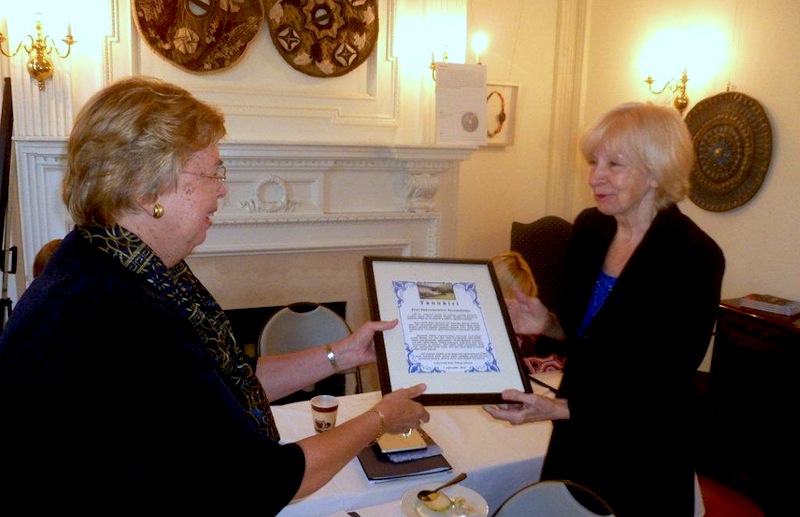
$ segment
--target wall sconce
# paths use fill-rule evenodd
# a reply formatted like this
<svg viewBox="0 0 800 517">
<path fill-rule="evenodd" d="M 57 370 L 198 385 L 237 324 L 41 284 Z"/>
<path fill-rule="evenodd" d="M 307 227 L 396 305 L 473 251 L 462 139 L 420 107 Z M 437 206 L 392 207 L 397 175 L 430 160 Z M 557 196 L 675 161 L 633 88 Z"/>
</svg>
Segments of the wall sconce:
<svg viewBox="0 0 800 517">
<path fill-rule="evenodd" d="M 688 105 L 689 99 L 686 93 L 686 84 L 688 81 L 687 71 L 684 69 L 682 76 L 679 80 L 673 79 L 669 80 L 660 90 L 656 91 L 653 90 L 652 86 L 655 81 L 649 74 L 645 80 L 650 92 L 657 95 L 662 93 L 669 88 L 675 95 L 673 102 L 674 107 L 682 114 Z"/>
<path fill-rule="evenodd" d="M 73 39 L 69 23 L 66 37 L 62 40 L 67 46 L 66 53 L 62 54 L 56 46 L 54 39 L 48 35 L 43 35 L 41 21 L 36 20 L 36 39 L 29 34 L 25 36 L 30 40 L 30 45 L 23 45 L 24 37 L 13 52 L 10 51 L 10 44 L 7 51 L 3 49 L 3 44 L 10 40 L 0 31 L 0 53 L 10 58 L 15 56 L 22 47 L 29 55 L 27 69 L 30 75 L 37 80 L 39 91 L 44 90 L 45 85 L 44 81 L 53 75 L 53 64 L 49 56 L 54 52 L 61 58 L 67 58 L 71 51 L 71 46 L 77 41 Z"/>
<path fill-rule="evenodd" d="M 429 68 L 431 69 L 432 77 L 433 80 L 436 81 L 436 68 L 435 53 L 431 53 L 431 62 Z M 444 51 L 442 57 L 442 62 L 447 62 L 448 60 L 448 56 L 447 51 Z"/>
</svg>

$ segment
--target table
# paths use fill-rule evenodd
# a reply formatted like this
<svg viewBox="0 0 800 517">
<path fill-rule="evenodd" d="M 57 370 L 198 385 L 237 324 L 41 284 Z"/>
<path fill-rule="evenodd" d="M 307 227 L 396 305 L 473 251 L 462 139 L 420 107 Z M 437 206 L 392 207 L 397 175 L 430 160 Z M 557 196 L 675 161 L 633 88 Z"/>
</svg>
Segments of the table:
<svg viewBox="0 0 800 517">
<path fill-rule="evenodd" d="M 481 494 L 488 502 L 491 515 L 505 499 L 521 488 L 539 479 L 543 460 L 548 444 L 552 428 L 551 422 L 530 423 L 516 426 L 494 419 L 478 405 L 460 405 L 456 406 L 427 406 L 432 418 L 423 427 L 443 449 L 445 456 L 453 467 L 453 471 L 375 483 L 369 482 L 355 458 L 326 485 L 313 494 L 291 504 L 279 513 L 279 517 L 347 516 L 347 510 L 358 510 L 362 517 L 402 517 L 400 500 L 405 492 L 419 484 L 443 482 L 460 472 L 467 472 L 468 478 L 461 483 Z M 283 440 L 296 441 L 314 433 L 308 402 L 297 402 L 292 404 L 273 406 L 273 412 Z M 376 391 L 341 397 L 338 418 L 342 422 L 361 414 L 379 401 L 382 393 Z M 560 383 L 560 372 L 547 372 L 536 376 L 553 387 Z M 553 395 L 545 388 L 533 383 L 534 393 Z"/>
<path fill-rule="evenodd" d="M 795 401 L 795 376 L 800 364 L 798 352 L 800 348 L 800 314 L 790 317 L 744 308 L 738 298 L 721 301 L 708 382 L 709 406 L 705 464 L 709 475 L 751 493 L 768 515 L 795 506 L 790 502 L 794 497 L 791 476 L 785 476 L 795 465 L 789 452 L 796 442 L 794 416 L 790 410 Z M 758 408 L 758 418 L 743 418 L 743 408 Z"/>
</svg>

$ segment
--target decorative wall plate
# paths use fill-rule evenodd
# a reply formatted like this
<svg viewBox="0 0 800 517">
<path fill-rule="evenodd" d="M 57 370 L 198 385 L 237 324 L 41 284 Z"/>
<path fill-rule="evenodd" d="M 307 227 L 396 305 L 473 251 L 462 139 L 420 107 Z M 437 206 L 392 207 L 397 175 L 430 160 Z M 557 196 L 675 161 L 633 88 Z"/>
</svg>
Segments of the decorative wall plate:
<svg viewBox="0 0 800 517">
<path fill-rule="evenodd" d="M 699 101 L 687 115 L 685 120 L 692 134 L 697 159 L 690 176 L 691 188 L 690 199 L 701 208 L 716 212 L 728 211 L 743 204 L 752 198 L 760 188 L 769 168 L 772 151 L 772 133 L 770 123 L 760 103 L 747 95 L 737 92 L 724 92 Z"/>
<path fill-rule="evenodd" d="M 350 72 L 364 62 L 372 52 L 378 36 L 378 11 L 377 0 L 266 0 L 265 5 L 269 29 L 275 47 L 287 63 L 300 72 L 317 77 L 336 77 Z"/>
<path fill-rule="evenodd" d="M 133 0 L 133 15 L 140 33 L 151 49 L 177 66 L 191 72 L 211 72 L 230 67 L 240 59 L 249 43 L 262 26 L 264 13 L 261 2 L 245 0 L 220 0 L 214 1 L 192 0 Z"/>
</svg>

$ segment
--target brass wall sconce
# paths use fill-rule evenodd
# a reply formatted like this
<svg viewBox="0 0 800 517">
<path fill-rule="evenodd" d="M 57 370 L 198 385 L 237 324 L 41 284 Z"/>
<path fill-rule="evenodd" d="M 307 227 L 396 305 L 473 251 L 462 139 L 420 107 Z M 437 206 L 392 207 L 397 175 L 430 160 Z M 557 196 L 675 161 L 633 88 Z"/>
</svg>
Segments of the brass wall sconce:
<svg viewBox="0 0 800 517">
<path fill-rule="evenodd" d="M 669 88 L 675 96 L 673 100 L 674 106 L 682 115 L 689 103 L 689 99 L 686 93 L 686 84 L 688 80 L 687 72 L 685 68 L 682 75 L 679 80 L 673 79 L 669 80 L 660 90 L 654 91 L 652 86 L 655 81 L 649 74 L 645 80 L 650 92 L 657 95 L 662 93 Z"/>
<path fill-rule="evenodd" d="M 436 66 L 435 55 L 433 52 L 431 55 L 431 62 L 429 68 L 431 69 L 432 77 L 433 81 L 436 81 Z M 448 58 L 448 54 L 444 50 L 442 58 L 442 62 L 447 62 Z"/>
<path fill-rule="evenodd" d="M 41 21 L 36 20 L 36 38 L 29 34 L 25 36 L 30 40 L 30 44 L 23 45 L 24 38 L 17 46 L 15 50 L 11 53 L 9 44 L 7 50 L 3 50 L 3 44 L 10 40 L 0 31 L 0 53 L 10 58 L 15 56 L 23 48 L 28 54 L 27 70 L 32 77 L 37 80 L 39 91 L 44 90 L 45 85 L 44 81 L 52 77 L 54 66 L 50 57 L 53 52 L 61 58 L 67 58 L 70 54 L 72 45 L 76 42 L 71 33 L 71 28 L 68 24 L 67 36 L 62 40 L 67 46 L 66 52 L 62 54 L 56 45 L 54 39 L 48 35 L 43 35 Z"/>
</svg>

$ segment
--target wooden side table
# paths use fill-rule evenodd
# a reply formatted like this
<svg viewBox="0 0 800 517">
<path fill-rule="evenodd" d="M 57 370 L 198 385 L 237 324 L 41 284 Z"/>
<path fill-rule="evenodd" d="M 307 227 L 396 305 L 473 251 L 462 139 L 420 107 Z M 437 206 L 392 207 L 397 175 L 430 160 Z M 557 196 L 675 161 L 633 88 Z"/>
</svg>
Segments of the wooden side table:
<svg viewBox="0 0 800 517">
<path fill-rule="evenodd" d="M 787 317 L 740 307 L 738 299 L 721 301 L 708 383 L 708 392 L 710 405 L 708 454 L 715 473 L 721 480 L 736 483 L 754 496 L 767 515 L 783 515 L 788 506 L 791 492 L 790 480 L 797 468 L 796 409 L 798 405 L 796 384 L 791 380 L 798 374 L 800 346 L 800 315 Z"/>
</svg>

